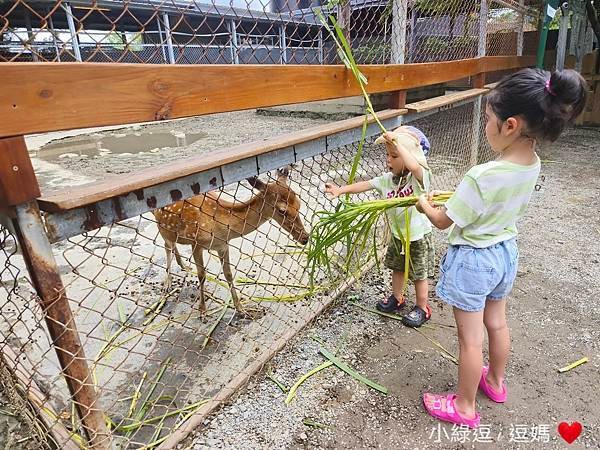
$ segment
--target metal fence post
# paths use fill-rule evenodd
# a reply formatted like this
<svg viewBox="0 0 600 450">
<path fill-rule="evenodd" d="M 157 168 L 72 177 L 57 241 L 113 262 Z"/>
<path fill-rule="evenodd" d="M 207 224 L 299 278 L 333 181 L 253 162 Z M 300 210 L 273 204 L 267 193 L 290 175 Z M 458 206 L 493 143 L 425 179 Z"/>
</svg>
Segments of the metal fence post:
<svg viewBox="0 0 600 450">
<path fill-rule="evenodd" d="M 522 9 L 519 13 L 519 27 L 517 31 L 517 56 L 523 56 L 524 37 L 525 14 Z M 524 9 L 524 0 L 519 0 L 519 5 Z"/>
<path fill-rule="evenodd" d="M 337 7 L 338 9 L 337 20 L 340 27 L 341 28 L 348 43 L 351 43 L 351 35 L 350 31 L 351 23 L 351 12 L 352 14 L 351 4 L 350 0 L 346 0 L 345 2 L 340 2 Z"/>
<path fill-rule="evenodd" d="M 283 64 L 287 64 L 287 51 L 286 38 L 285 25 L 283 24 L 279 26 L 280 36 L 280 63 Z"/>
<path fill-rule="evenodd" d="M 478 154 L 481 138 L 481 117 L 482 99 L 480 95 L 473 103 L 473 111 L 472 134 L 471 148 L 469 162 L 470 167 L 477 164 Z M 480 4 L 479 24 L 478 49 L 477 57 L 482 57 L 486 55 L 487 43 L 487 21 L 489 9 L 488 8 L 488 0 L 482 0 Z M 480 74 L 480 76 L 474 78 L 474 87 L 482 87 L 485 82 L 484 74 Z"/>
<path fill-rule="evenodd" d="M 57 43 L 56 32 L 54 28 L 53 21 L 51 16 L 49 16 L 48 20 L 49 30 L 52 36 L 53 45 L 56 53 L 57 61 L 57 62 L 61 62 L 60 54 L 60 50 Z"/>
<path fill-rule="evenodd" d="M 324 47 L 323 36 L 323 32 L 322 28 L 319 28 L 318 39 L 318 58 L 319 64 L 323 64 L 324 62 Z"/>
<path fill-rule="evenodd" d="M 156 18 L 158 34 L 159 38 L 159 42 L 164 62 L 167 63 L 167 55 L 165 49 L 165 40 L 163 39 L 163 35 L 162 28 L 160 22 L 160 18 L 158 17 Z"/>
<path fill-rule="evenodd" d="M 0 139 L 0 207 L 10 207 L 14 209 L 14 216 L 11 220 L 17 238 L 33 285 L 38 295 L 47 327 L 73 401 L 76 407 L 90 445 L 93 449 L 109 449 L 111 437 L 106 425 L 103 413 L 97 406 L 97 395 L 66 294 L 52 250 L 51 245 L 46 235 L 40 212 L 35 198 L 40 195 L 39 189 L 23 137 Z"/>
<path fill-rule="evenodd" d="M 175 64 L 175 59 L 172 38 L 172 34 L 170 26 L 169 17 L 166 11 L 163 15 L 163 20 L 165 31 L 169 61 L 170 64 Z"/>
<path fill-rule="evenodd" d="M 566 2 L 561 5 L 561 17 L 560 24 L 557 47 L 556 64 L 556 70 L 563 70 L 564 68 L 566 53 L 567 39 L 569 20 L 569 12 L 568 3 Z"/>
<path fill-rule="evenodd" d="M 74 18 L 71 7 L 69 3 L 64 3 L 63 8 L 66 14 L 67 18 L 68 26 L 70 31 L 71 37 L 71 43 L 76 60 L 80 62 L 82 61 L 82 58 L 79 45 L 78 37 L 74 21 Z"/>
<path fill-rule="evenodd" d="M 237 29 L 235 21 L 233 19 L 229 21 L 230 35 L 230 48 L 232 64 L 239 64 L 238 42 L 237 33 Z"/>
<path fill-rule="evenodd" d="M 391 64 L 405 64 L 405 56 L 406 38 L 407 22 L 408 0 L 393 0 L 391 48 Z"/>
<path fill-rule="evenodd" d="M 35 36 L 33 33 L 30 15 L 29 11 L 25 9 L 24 15 L 24 19 L 27 31 L 28 36 L 27 45 L 30 49 L 33 62 L 38 62 L 39 60 L 35 50 Z"/>
</svg>

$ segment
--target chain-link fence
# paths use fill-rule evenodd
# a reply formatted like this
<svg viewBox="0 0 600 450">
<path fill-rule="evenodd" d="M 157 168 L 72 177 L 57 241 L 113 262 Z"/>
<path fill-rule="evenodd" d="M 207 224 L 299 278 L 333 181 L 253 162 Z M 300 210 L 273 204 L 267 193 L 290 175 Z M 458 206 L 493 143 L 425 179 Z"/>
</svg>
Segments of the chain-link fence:
<svg viewBox="0 0 600 450">
<path fill-rule="evenodd" d="M 142 188 L 65 209 L 42 197 L 42 219 L 35 203 L 17 206 L 11 213 L 0 212 L 0 378 L 2 397 L 33 431 L 20 445 L 30 448 L 79 448 L 87 445 L 144 448 L 172 445 L 253 374 L 302 327 L 375 262 L 356 257 L 351 273 L 342 270 L 345 245 L 337 247 L 339 260 L 332 260 L 333 273 L 318 272 L 315 285 L 309 283 L 304 245 L 319 211 L 336 205 L 322 193 L 325 181 L 346 182 L 361 132 L 361 122 L 356 120 L 341 131 L 316 132 L 293 144 L 157 185 L 150 180 Z M 527 35 L 535 28 L 537 2 L 452 0 L 444 3 L 431 0 L 350 0 L 321 6 L 311 1 L 243 0 L 239 3 L 147 0 L 51 1 L 0 1 L 0 62 L 106 62 L 172 64 L 338 64 L 340 60 L 330 37 L 315 16 L 315 6 L 336 17 L 359 63 L 388 64 L 446 61 L 489 55 L 533 54 Z M 432 143 L 430 159 L 436 188 L 452 189 L 471 165 L 493 157 L 484 140 L 481 96 L 385 119 L 388 129 L 402 121 L 421 127 Z M 371 143 L 379 130 L 372 124 L 356 178 L 369 179 L 386 171 L 383 149 Z M 384 246 L 385 226 L 376 228 Z M 61 274 L 59 279 L 49 276 L 48 266 Z M 53 244 L 45 249 L 46 235 Z"/>
<path fill-rule="evenodd" d="M 126 1 L 106 0 L 87 1 L 77 0 L 19 0 L 0 2 L 0 61 L 60 61 L 195 64 L 339 64 L 334 45 L 316 16 L 315 7 L 336 17 L 351 44 L 358 62 L 373 64 L 454 60 L 486 55 L 513 55 L 536 49 L 523 44 L 537 28 L 537 1 L 492 0 L 483 2 L 472 0 L 349 0 L 320 5 L 320 1 L 302 0 L 244 0 L 237 2 L 214 0 L 195 1 L 135 0 Z"/>
<path fill-rule="evenodd" d="M 256 167 L 279 166 L 255 178 L 227 184 L 221 189 L 120 221 L 80 234 L 77 214 L 46 215 L 47 230 L 56 242 L 52 248 L 74 319 L 72 328 L 78 332 L 91 375 L 90 382 L 100 401 L 93 408 L 100 410 L 112 435 L 113 444 L 121 448 L 139 448 L 174 437 L 192 415 L 232 393 L 241 381 L 259 369 L 288 339 L 320 313 L 352 280 L 352 275 L 343 271 L 344 245 L 338 247 L 339 260 L 332 260 L 333 274 L 318 273 L 313 287 L 308 280 L 304 242 L 319 210 L 332 209 L 336 203 L 323 194 L 324 182 L 346 183 L 361 131 L 357 121 L 356 128 L 322 137 L 239 164 L 235 170 L 239 179 L 257 171 Z M 32 415 L 41 436 L 49 435 L 48 441 L 38 441 L 39 448 L 53 448 L 50 442 L 64 440 L 58 446 L 83 443 L 83 431 L 48 332 L 43 325 L 44 316 L 8 223 L 1 228 L 3 253 L 1 306 L 4 365 L 8 370 L 11 387 L 30 403 L 19 406 L 20 413 Z M 451 107 L 404 117 L 404 121 L 421 128 L 431 140 L 430 162 L 434 173 L 434 187 L 447 189 L 454 187 L 471 163 L 489 159 L 491 154 L 484 144 L 480 97 Z M 386 171 L 383 149 L 368 138 L 356 178 L 369 179 Z M 160 207 L 173 193 L 172 185 L 158 186 L 156 196 L 135 193 L 143 203 Z M 357 276 L 375 262 L 358 259 L 353 266 Z M 102 212 L 101 204 L 82 206 L 82 210 Z M 386 127 L 394 127 L 399 119 L 387 119 Z M 378 228 L 381 243 L 385 242 L 383 227 Z M 357 199 L 373 198 L 371 194 L 360 194 Z M 371 125 L 368 134 L 375 135 L 378 129 Z M 88 214 L 86 227 L 95 228 Z M 225 184 L 228 176 L 220 169 Z"/>
</svg>

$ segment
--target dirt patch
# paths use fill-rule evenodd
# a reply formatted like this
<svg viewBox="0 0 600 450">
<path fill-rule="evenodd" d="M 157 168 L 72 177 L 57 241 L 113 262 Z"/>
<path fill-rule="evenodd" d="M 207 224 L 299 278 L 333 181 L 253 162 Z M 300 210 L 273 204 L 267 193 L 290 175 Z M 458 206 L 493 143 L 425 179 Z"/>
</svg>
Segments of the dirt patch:
<svg viewBox="0 0 600 450">
<path fill-rule="evenodd" d="M 350 303 L 350 298 L 367 308 L 386 293 L 390 274 L 373 271 L 358 286 L 291 343 L 272 363 L 274 376 L 288 386 L 308 371 L 323 362 L 313 337 L 320 338 L 346 362 L 389 389 L 388 397 L 373 391 L 334 368 L 328 368 L 308 380 L 298 391 L 297 398 L 288 406 L 284 404 L 285 395 L 263 374 L 258 375 L 236 399 L 204 424 L 195 436 L 180 447 L 197 449 L 214 448 L 467 448 L 567 448 L 557 431 L 558 422 L 580 421 L 584 431 L 571 448 L 598 448 L 600 440 L 600 404 L 591 400 L 597 391 L 600 372 L 600 311 L 597 304 L 600 287 L 600 222 L 598 218 L 600 183 L 597 176 L 600 166 L 600 129 L 582 129 L 568 131 L 558 143 L 544 147 L 539 153 L 543 161 L 539 192 L 535 193 L 526 216 L 520 223 L 520 271 L 508 305 L 508 315 L 512 336 L 512 350 L 508 370 L 509 401 L 503 405 L 493 404 L 482 395 L 478 395 L 478 406 L 485 426 L 483 434 L 463 433 L 449 426 L 440 426 L 427 416 L 421 404 L 422 391 L 453 391 L 456 383 L 457 365 L 442 356 L 440 350 L 421 334 L 404 327 L 397 321 L 367 312 Z M 430 327 L 420 330 L 457 355 L 457 345 L 451 308 L 442 304 L 432 295 L 434 316 Z M 556 370 L 584 356 L 591 358 L 588 363 L 561 375 Z M 443 235 L 437 232 L 438 256 L 444 251 Z M 306 418 L 321 424 L 322 428 L 304 425 Z"/>
</svg>

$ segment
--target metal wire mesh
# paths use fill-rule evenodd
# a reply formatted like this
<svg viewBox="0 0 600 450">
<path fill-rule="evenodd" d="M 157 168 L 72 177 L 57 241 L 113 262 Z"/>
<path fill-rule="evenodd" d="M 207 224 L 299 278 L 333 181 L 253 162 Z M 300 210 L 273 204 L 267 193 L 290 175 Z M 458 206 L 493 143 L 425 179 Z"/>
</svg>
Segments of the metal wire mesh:
<svg viewBox="0 0 600 450">
<path fill-rule="evenodd" d="M 187 1 L 146 0 L 98 0 L 93 2 L 81 0 L 18 0 L 0 2 L 0 61 L 71 61 L 169 64 L 333 64 L 339 62 L 333 43 L 317 19 L 313 9 L 319 7 L 336 17 L 351 44 L 358 62 L 373 64 L 454 60 L 484 55 L 479 45 L 487 33 L 487 55 L 516 55 L 520 29 L 529 32 L 536 29 L 534 10 L 513 1 L 490 1 L 487 20 L 479 18 L 483 2 L 472 0 L 454 0 L 443 2 L 432 0 L 346 0 L 319 6 L 319 1 L 247 0 L 234 4 L 223 0 Z"/>
<path fill-rule="evenodd" d="M 63 418 L 70 414 L 68 393 L 63 395 L 66 390 L 66 385 L 60 374 L 60 369 L 43 322 L 43 315 L 19 250 L 17 240 L 6 224 L 0 224 L 0 308 L 2 319 L 0 323 L 0 383 L 2 394 L 7 400 L 5 407 L 9 409 L 9 413 L 18 416 L 28 429 L 23 440 L 17 439 L 9 445 L 18 445 L 22 448 L 60 448 L 60 441 L 49 431 L 60 420 L 56 411 L 60 409 L 65 412 Z M 12 437 L 10 433 L 3 438 L 9 443 Z"/>
<path fill-rule="evenodd" d="M 172 231 L 197 233 L 199 227 L 220 221 L 220 230 L 243 217 L 243 202 L 263 194 L 261 185 L 286 186 L 283 205 L 265 200 L 268 219 L 260 226 L 244 218 L 244 237 L 212 233 L 200 246 L 214 251 L 204 253 L 202 264 L 189 240 L 178 245 L 184 267 L 171 261 L 171 286 L 165 287 L 167 259 L 174 257 L 161 235 L 156 217 L 149 213 L 54 244 L 53 251 L 64 282 L 75 321 L 100 400 L 96 407 L 102 410 L 120 447 L 136 448 L 160 440 L 179 427 L 207 400 L 230 388 L 230 383 L 255 362 L 310 321 L 349 279 L 340 269 L 333 278 L 324 273 L 318 274 L 316 287 L 309 286 L 298 228 L 285 231 L 280 224 L 297 216 L 294 209 L 287 209 L 295 196 L 301 202 L 298 219 L 308 231 L 316 219 L 315 212 L 335 206 L 322 192 L 324 181 L 346 182 L 357 143 L 306 159 L 292 168 L 288 179 L 279 179 L 277 172 L 262 174 L 254 188 L 245 181 L 232 184 L 215 193 L 221 202 L 233 202 L 228 214 L 216 218 L 206 209 L 216 204 L 203 195 L 194 204 L 168 215 Z M 0 2 L 0 62 L 35 61 L 68 61 L 180 64 L 340 64 L 336 49 L 314 15 L 317 2 L 246 0 L 238 7 L 215 0 L 203 2 L 146 0 L 52 1 L 21 0 Z M 338 19 L 359 63 L 377 64 L 446 61 L 486 55 L 532 54 L 536 47 L 528 44 L 537 16 L 531 8 L 536 2 L 453 0 L 445 3 L 432 0 L 349 0 L 322 7 Z M 0 337 L 0 381 L 17 414 L 33 429 L 28 443 L 35 448 L 68 448 L 68 441 L 83 442 L 83 433 L 25 264 L 8 226 L 0 225 Z M 469 166 L 494 157 L 485 141 L 481 99 L 440 111 L 405 118 L 428 134 L 432 148 L 429 156 L 436 188 L 453 189 Z M 382 149 L 368 142 L 356 177 L 366 180 L 385 171 Z M 250 319 L 236 309 L 226 267 L 215 250 L 227 248 L 235 291 L 242 300 L 240 309 L 252 313 Z M 206 266 L 206 314 L 201 314 L 198 266 Z M 358 256 L 353 267 L 365 269 L 365 261 Z M 345 246 L 340 246 L 337 253 L 343 258 Z M 379 227 L 382 246 L 385 232 Z"/>
<path fill-rule="evenodd" d="M 217 223 L 234 231 L 234 222 L 242 219 L 244 237 L 222 236 L 215 230 L 208 242 L 198 238 L 201 246 L 214 249 L 205 253 L 207 314 L 202 315 L 199 309 L 200 288 L 193 245 L 178 244 L 184 268 L 171 265 L 172 284 L 165 288 L 167 252 L 165 242 L 158 229 L 157 218 L 150 212 L 52 245 L 75 321 L 100 400 L 99 406 L 113 429 L 115 443 L 122 447 L 137 448 L 168 436 L 207 400 L 212 398 L 260 356 L 272 350 L 274 344 L 305 326 L 349 277 L 339 269 L 332 278 L 324 272 L 317 274 L 317 283 L 311 288 L 305 268 L 306 254 L 293 227 L 278 225 L 296 214 L 294 208 L 280 212 L 297 197 L 301 205 L 297 216 L 307 231 L 315 221 L 315 211 L 333 208 L 336 202 L 324 196 L 323 185 L 327 181 L 343 184 L 347 179 L 357 146 L 356 142 L 302 161 L 293 167 L 287 178 L 275 171 L 260 176 L 261 183 L 237 182 L 214 193 L 221 203 L 232 202 L 226 215 L 215 214 L 209 197 L 203 195 L 187 203 L 194 206 L 161 219 L 163 228 L 174 222 L 208 230 Z M 37 406 L 47 412 L 45 426 L 55 432 L 82 434 L 73 407 L 30 284 L 21 282 L 24 272 L 22 256 L 15 252 L 14 237 L 2 227 L 3 261 L 1 296 L 3 352 L 11 351 L 28 363 L 20 367 L 30 385 L 44 392 Z M 473 161 L 484 161 L 492 155 L 484 145 L 483 124 L 473 118 L 481 115 L 480 100 L 410 121 L 427 133 L 432 145 L 430 158 L 436 188 L 453 188 Z M 383 149 L 367 141 L 356 178 L 369 179 L 386 171 Z M 236 311 L 219 257 L 215 252 L 227 240 L 234 284 L 244 309 L 253 313 L 252 319 Z M 252 196 L 266 200 L 253 206 L 267 219 L 259 227 L 245 208 Z M 265 186 L 281 189 L 276 201 L 265 195 Z M 365 260 L 356 260 L 353 268 L 366 267 Z M 359 195 L 357 199 L 373 198 L 373 193 Z M 380 243 L 385 245 L 384 233 L 380 227 Z M 190 231 L 179 227 L 180 238 Z M 344 245 L 339 245 L 338 253 L 343 259 Z"/>
</svg>

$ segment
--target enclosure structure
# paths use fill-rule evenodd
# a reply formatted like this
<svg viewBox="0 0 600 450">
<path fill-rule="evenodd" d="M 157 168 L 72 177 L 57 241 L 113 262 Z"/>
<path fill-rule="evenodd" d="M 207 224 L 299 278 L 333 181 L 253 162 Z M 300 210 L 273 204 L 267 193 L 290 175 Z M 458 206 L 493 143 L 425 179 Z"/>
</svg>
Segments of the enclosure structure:
<svg viewBox="0 0 600 450">
<path fill-rule="evenodd" d="M 336 207 L 322 192 L 324 181 L 345 182 L 365 123 L 358 117 L 210 153 L 78 187 L 40 193 L 23 136 L 33 133 L 109 125 L 122 125 L 359 95 L 360 89 L 345 66 L 132 64 L 65 63 L 39 64 L 7 62 L 0 65 L 0 175 L 1 311 L 0 380 L 24 419 L 30 422 L 40 448 L 172 447 L 266 363 L 296 333 L 318 315 L 375 261 L 356 258 L 353 271 L 318 272 L 316 285 L 309 283 L 303 246 L 318 211 Z M 403 123 L 417 124 L 433 142 L 430 158 L 437 188 L 452 188 L 471 165 L 492 157 L 482 138 L 482 96 L 486 94 L 485 75 L 532 65 L 532 56 L 485 56 L 487 9 L 482 8 L 478 31 L 478 57 L 443 62 L 363 66 L 369 93 L 391 92 L 392 103 L 377 115 L 388 129 Z M 380 149 L 370 143 L 380 130 L 370 117 L 357 176 L 365 180 L 386 170 Z M 470 88 L 406 105 L 407 90 L 470 78 Z M 171 233 L 175 234 L 180 256 L 173 250 Z M 205 297 L 207 311 L 201 311 L 201 296 Z M 175 204 L 163 214 L 153 212 Z M 93 14 L 103 13 L 97 3 Z"/>
<path fill-rule="evenodd" d="M 336 64 L 340 61 L 331 40 L 313 12 L 319 1 L 306 3 L 249 0 L 236 3 L 221 0 L 187 1 L 136 0 L 130 1 L 100 0 L 94 1 L 18 0 L 0 2 L 0 16 L 6 20 L 0 27 L 0 61 L 106 62 L 176 64 Z M 474 0 L 452 0 L 444 2 L 433 0 L 349 0 L 330 7 L 330 12 L 337 15 L 353 48 L 358 63 L 375 64 L 455 60 L 486 55 L 531 54 L 537 44 L 537 21 L 539 0 L 497 0 L 482 2 Z M 479 48 L 482 30 L 487 34 L 485 49 Z"/>
</svg>

